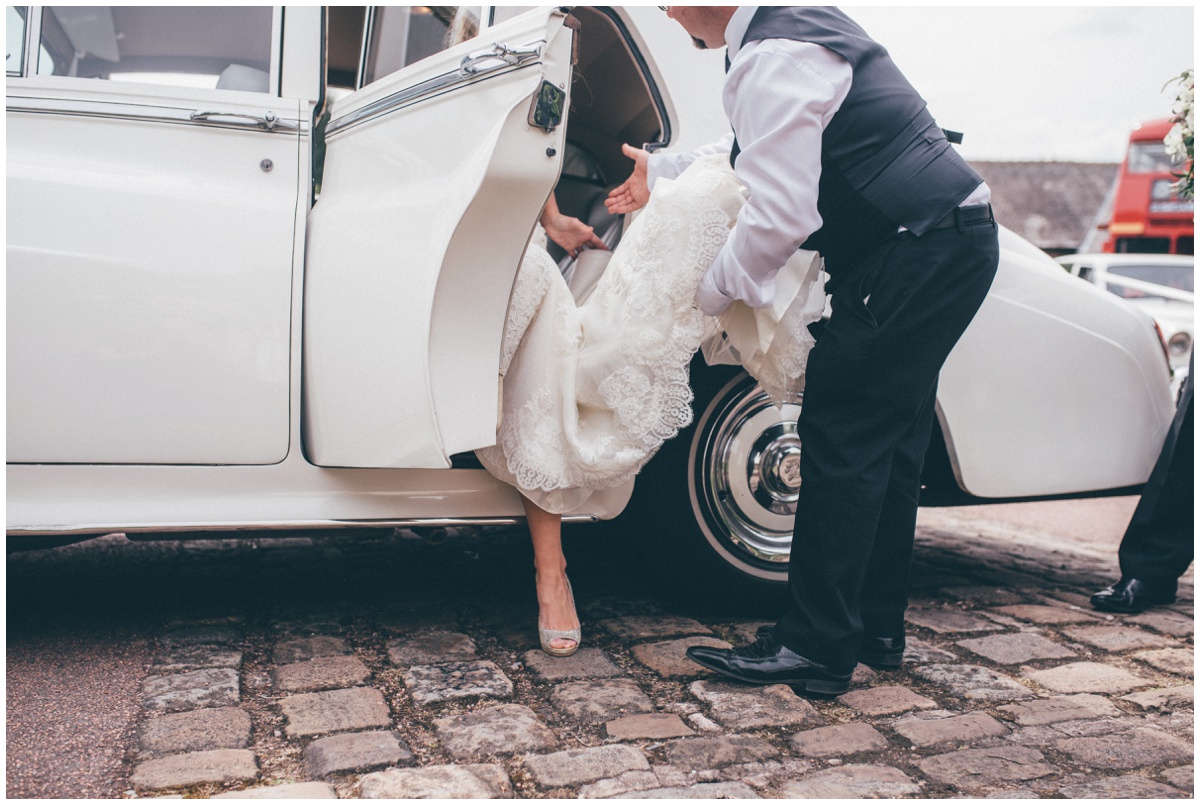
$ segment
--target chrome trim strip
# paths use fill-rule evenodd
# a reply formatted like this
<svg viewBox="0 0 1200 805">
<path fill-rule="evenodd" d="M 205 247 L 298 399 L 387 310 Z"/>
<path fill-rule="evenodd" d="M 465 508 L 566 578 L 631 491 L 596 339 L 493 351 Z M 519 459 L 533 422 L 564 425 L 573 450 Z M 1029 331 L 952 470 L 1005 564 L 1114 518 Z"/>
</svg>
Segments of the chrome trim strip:
<svg viewBox="0 0 1200 805">
<path fill-rule="evenodd" d="M 244 531 L 270 531 L 315 530 L 346 528 L 396 528 L 518 525 L 525 522 L 525 517 L 477 517 L 473 518 L 423 518 L 372 520 L 321 520 L 263 523 L 206 523 L 141 525 L 132 527 L 115 525 L 61 526 L 46 525 L 8 528 L 6 534 L 10 536 L 36 536 L 101 535 L 119 533 L 156 533 L 195 532 L 230 533 Z M 592 515 L 564 515 L 562 519 L 564 523 L 595 523 L 600 519 Z"/>
<path fill-rule="evenodd" d="M 530 45 L 528 50 L 514 50 L 496 42 L 488 50 L 468 55 L 462 61 L 457 69 L 431 78 L 382 98 L 342 117 L 330 121 L 326 129 L 326 139 L 332 138 L 342 131 L 374 117 L 381 116 L 402 107 L 451 88 L 510 69 L 518 69 L 540 59 L 543 42 Z M 487 67 L 478 67 L 479 62 L 495 59 L 497 64 Z"/>
<path fill-rule="evenodd" d="M 198 110 L 142 104 L 113 103 L 79 100 L 68 100 L 14 96 L 6 98 L 6 111 L 40 114 L 56 114 L 147 122 L 172 123 L 260 131 L 264 133 L 292 135 L 308 130 L 308 123 L 304 120 L 275 117 L 275 128 L 268 129 L 256 124 L 210 121 L 194 117 Z M 207 112 L 198 114 L 217 114 L 229 116 L 233 113 Z"/>
</svg>

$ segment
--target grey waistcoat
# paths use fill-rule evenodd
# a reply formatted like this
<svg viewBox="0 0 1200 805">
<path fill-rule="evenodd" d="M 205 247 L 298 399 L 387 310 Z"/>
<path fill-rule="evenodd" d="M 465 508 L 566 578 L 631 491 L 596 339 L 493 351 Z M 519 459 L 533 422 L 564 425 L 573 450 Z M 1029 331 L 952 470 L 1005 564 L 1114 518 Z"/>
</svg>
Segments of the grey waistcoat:
<svg viewBox="0 0 1200 805">
<path fill-rule="evenodd" d="M 823 133 L 818 208 L 824 225 L 803 246 L 823 253 L 828 260 L 850 259 L 903 226 L 920 236 L 959 205 L 983 180 L 951 147 L 945 135 L 926 109 L 926 103 L 896 67 L 885 49 L 866 34 L 856 23 L 835 7 L 762 7 L 755 13 L 743 42 L 780 39 L 814 43 L 830 49 L 848 61 L 854 70 L 851 90 Z M 731 159 L 736 160 L 739 149 L 736 141 Z"/>
</svg>

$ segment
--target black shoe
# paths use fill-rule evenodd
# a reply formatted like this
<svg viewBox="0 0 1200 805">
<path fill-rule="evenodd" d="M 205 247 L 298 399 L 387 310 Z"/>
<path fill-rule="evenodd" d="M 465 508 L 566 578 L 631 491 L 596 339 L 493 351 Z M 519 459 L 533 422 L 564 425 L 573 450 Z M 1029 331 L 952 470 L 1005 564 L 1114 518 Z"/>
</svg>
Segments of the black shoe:
<svg viewBox="0 0 1200 805">
<path fill-rule="evenodd" d="M 1176 583 L 1155 584 L 1130 577 L 1122 577 L 1117 583 L 1093 595 L 1090 600 L 1093 607 L 1099 611 L 1125 613 L 1137 613 L 1156 606 L 1174 603 L 1176 599 Z"/>
<path fill-rule="evenodd" d="M 906 647 L 906 639 L 902 634 L 899 638 L 889 637 L 879 637 L 863 636 L 858 653 L 858 661 L 875 668 L 888 669 L 896 669 L 901 667 L 903 657 Z"/>
<path fill-rule="evenodd" d="M 834 695 L 844 693 L 849 689 L 853 668 L 845 672 L 839 672 L 805 658 L 777 642 L 769 632 L 760 631 L 755 643 L 735 649 L 718 649 L 705 646 L 694 646 L 687 649 L 688 657 L 703 666 L 737 680 L 754 684 L 786 684 L 801 692 Z"/>
</svg>

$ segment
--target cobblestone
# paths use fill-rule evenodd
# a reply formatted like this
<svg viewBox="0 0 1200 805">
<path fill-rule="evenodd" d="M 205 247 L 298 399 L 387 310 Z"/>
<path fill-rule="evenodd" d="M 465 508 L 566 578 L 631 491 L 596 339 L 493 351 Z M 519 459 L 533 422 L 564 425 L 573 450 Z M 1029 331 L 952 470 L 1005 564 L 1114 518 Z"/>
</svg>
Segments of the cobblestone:
<svg viewBox="0 0 1200 805">
<path fill-rule="evenodd" d="M 1192 709 L 1194 705 L 1194 686 L 1180 686 L 1178 687 L 1162 688 L 1138 692 L 1121 697 L 1122 700 L 1130 702 L 1145 710 L 1158 710 L 1171 711 L 1183 709 Z"/>
<path fill-rule="evenodd" d="M 712 718 L 723 726 L 734 729 L 743 730 L 765 727 L 807 726 L 821 723 L 822 719 L 811 704 L 797 695 L 789 686 L 775 685 L 757 688 L 717 681 L 699 681 L 692 684 L 689 689 L 693 695 L 710 705 Z"/>
<path fill-rule="evenodd" d="M 254 755 L 251 751 L 239 749 L 221 749 L 174 755 L 144 762 L 136 766 L 131 777 L 132 784 L 139 789 L 162 789 L 206 783 L 216 783 L 246 780 L 257 778 L 258 770 Z"/>
<path fill-rule="evenodd" d="M 620 677 L 624 674 L 601 649 L 584 647 L 578 650 L 571 656 L 564 658 L 553 657 L 540 650 L 529 651 L 523 657 L 525 663 L 536 676 L 545 681 L 558 681 L 575 679 Z"/>
<path fill-rule="evenodd" d="M 160 637 L 160 643 L 169 648 L 207 644 L 224 644 L 241 642 L 245 637 L 241 630 L 232 626 L 198 624 L 181 626 L 169 630 Z"/>
<path fill-rule="evenodd" d="M 1194 653 L 1193 649 L 1170 648 L 1136 652 L 1133 657 L 1161 671 L 1192 678 L 1194 673 Z"/>
<path fill-rule="evenodd" d="M 403 667 L 455 661 L 468 661 L 478 659 L 474 642 L 465 634 L 443 631 L 429 631 L 409 637 L 390 640 L 386 645 L 390 661 L 395 665 Z"/>
<path fill-rule="evenodd" d="M 142 696 L 143 705 L 149 709 L 170 712 L 189 710 L 205 707 L 219 707 L 239 704 L 240 696 L 238 673 L 230 668 L 216 668 L 159 676 L 148 677 L 143 683 Z"/>
<path fill-rule="evenodd" d="M 1063 786 L 1057 792 L 1069 799 L 1147 799 L 1182 798 L 1186 795 L 1178 789 L 1134 775 L 1128 775 L 1120 777 L 1105 778 L 1088 782 Z"/>
<path fill-rule="evenodd" d="M 660 788 L 622 794 L 611 798 L 618 799 L 756 799 L 761 798 L 750 787 L 742 783 L 732 782 L 716 782 L 712 783 L 701 783 L 684 787 Z"/>
<path fill-rule="evenodd" d="M 1079 608 L 1064 606 L 1033 605 L 998 606 L 994 611 L 1001 614 L 1032 623 L 1042 625 L 1055 625 L 1097 621 L 1098 617 Z"/>
<path fill-rule="evenodd" d="M 239 669 L 242 663 L 242 653 L 234 649 L 220 646 L 204 645 L 189 645 L 169 649 L 157 656 L 149 671 L 150 675 L 164 675 L 213 668 L 226 668 Z"/>
<path fill-rule="evenodd" d="M 261 786 L 223 793 L 215 795 L 211 798 L 229 799 L 236 798 L 297 799 L 337 799 L 336 790 L 330 784 L 317 782 L 303 782 Z"/>
<path fill-rule="evenodd" d="M 1189 765 L 1176 767 L 1165 770 L 1162 774 L 1163 779 L 1171 785 L 1188 793 L 1192 793 L 1194 786 L 1194 764 L 1187 764 Z"/>
<path fill-rule="evenodd" d="M 285 692 L 311 692 L 325 689 L 356 686 L 364 684 L 370 678 L 370 672 L 358 657 L 348 656 L 334 656 L 322 657 L 277 667 L 273 673 L 275 688 Z"/>
<path fill-rule="evenodd" d="M 361 771 L 381 766 L 392 766 L 414 761 L 414 756 L 405 743 L 394 733 L 387 731 L 370 731 L 335 735 L 314 741 L 304 751 L 305 766 L 310 776 L 320 777 L 339 772 Z"/>
<path fill-rule="evenodd" d="M 527 755 L 523 761 L 536 782 L 543 787 L 549 788 L 578 785 L 616 776 L 624 772 L 649 770 L 649 764 L 640 750 L 627 745 L 613 745 L 601 747 L 567 750 L 545 755 Z"/>
<path fill-rule="evenodd" d="M 695 620 L 690 618 L 667 616 L 632 616 L 622 618 L 602 620 L 599 625 L 620 639 L 629 640 L 657 639 L 690 635 L 713 635 L 712 630 Z"/>
<path fill-rule="evenodd" d="M 1070 756 L 1074 761 L 1097 769 L 1114 770 L 1127 770 L 1145 766 L 1153 766 L 1193 759 L 1191 746 L 1167 734 L 1154 729 L 1140 728 L 1121 735 L 1105 735 L 1092 737 L 1070 738 L 1059 741 L 1054 747 Z"/>
<path fill-rule="evenodd" d="M 1003 736 L 1009 732 L 1008 728 L 989 715 L 981 713 L 970 713 L 965 715 L 940 718 L 909 717 L 894 722 L 893 729 L 917 747 L 925 748 L 947 743 L 969 744 L 982 739 Z"/>
<path fill-rule="evenodd" d="M 362 798 L 387 799 L 491 799 L 511 796 L 513 790 L 511 780 L 502 766 L 494 764 L 476 764 L 472 765 L 445 765 L 406 769 L 391 769 L 366 775 L 361 780 L 361 794 Z"/>
<path fill-rule="evenodd" d="M 822 727 L 797 733 L 792 736 L 791 744 L 795 751 L 805 757 L 832 757 L 884 750 L 889 746 L 888 740 L 871 725 L 859 722 Z"/>
<path fill-rule="evenodd" d="M 953 663 L 959 660 L 958 654 L 914 637 L 908 637 L 906 641 L 906 648 L 901 662 L 914 664 L 947 663 Z"/>
<path fill-rule="evenodd" d="M 1032 660 L 1065 658 L 1077 656 L 1074 652 L 1039 635 L 1028 633 L 1016 633 L 991 636 L 957 641 L 957 645 L 997 663 L 1008 665 L 1024 663 Z"/>
<path fill-rule="evenodd" d="M 448 752 L 456 759 L 468 759 L 480 756 L 547 751 L 558 747 L 558 739 L 537 717 L 531 709 L 522 705 L 502 705 L 471 713 L 435 720 L 434 725 L 439 739 Z"/>
<path fill-rule="evenodd" d="M 1089 626 L 1064 629 L 1064 633 L 1071 638 L 1090 646 L 1107 651 L 1128 651 L 1137 649 L 1158 648 L 1177 645 L 1176 641 L 1134 627 L 1116 626 Z"/>
<path fill-rule="evenodd" d="M 772 745 L 758 738 L 737 735 L 708 738 L 686 738 L 668 742 L 665 748 L 667 758 L 673 765 L 690 769 L 716 768 L 737 763 L 743 763 L 776 757 L 779 753 Z"/>
<path fill-rule="evenodd" d="M 648 713 L 646 714 L 629 716 L 609 721 L 605 724 L 605 730 L 608 737 L 617 740 L 649 739 L 658 740 L 694 735 L 694 731 L 687 727 L 678 715 L 662 713 Z"/>
<path fill-rule="evenodd" d="M 349 654 L 349 649 L 345 640 L 339 637 L 325 636 L 316 636 L 281 641 L 275 646 L 273 658 L 275 663 L 284 664 L 310 660 L 320 657 L 325 657 Z"/>
<path fill-rule="evenodd" d="M 139 748 L 146 754 L 162 754 L 180 752 L 192 752 L 217 749 L 245 749 L 249 744 L 251 721 L 247 712 L 231 707 L 203 709 L 163 716 L 143 722 L 138 731 Z"/>
<path fill-rule="evenodd" d="M 786 782 L 778 792 L 781 797 L 789 799 L 830 799 L 893 798 L 919 794 L 922 787 L 901 771 L 893 767 L 872 765 L 849 765 L 816 772 L 799 780 Z"/>
<path fill-rule="evenodd" d="M 1080 719 L 1110 717 L 1119 715 L 1121 711 L 1106 698 L 1091 694 L 1075 694 L 1077 695 L 1059 696 L 1022 703 L 1002 706 L 996 709 L 1004 716 L 1023 726 L 1036 726 Z"/>
<path fill-rule="evenodd" d="M 649 698 L 633 680 L 617 678 L 568 682 L 556 686 L 550 697 L 551 702 L 574 720 L 583 723 L 596 723 L 640 713 L 652 713 L 655 707 Z"/>
<path fill-rule="evenodd" d="M 686 656 L 686 649 L 691 646 L 707 646 L 717 648 L 732 648 L 731 644 L 719 639 L 707 637 L 695 637 L 675 640 L 635 645 L 630 651 L 637 660 L 663 677 L 680 677 L 713 676 L 714 673 L 694 662 Z"/>
<path fill-rule="evenodd" d="M 1192 637 L 1194 633 L 1194 618 L 1173 612 L 1161 610 L 1149 610 L 1137 615 L 1126 618 L 1124 622 L 1142 625 L 1166 634 L 1181 638 Z"/>
<path fill-rule="evenodd" d="M 993 702 L 1013 701 L 1033 697 L 1034 693 L 1011 677 L 981 666 L 974 665 L 932 664 L 914 669 L 914 674 L 921 678 L 944 686 L 954 694 L 967 700 Z"/>
<path fill-rule="evenodd" d="M 1000 631 L 1003 627 L 985 618 L 955 610 L 943 609 L 910 609 L 906 617 L 907 621 L 913 624 L 933 631 L 939 634 L 950 634 L 995 631 Z"/>
<path fill-rule="evenodd" d="M 933 780 L 970 792 L 977 792 L 999 783 L 1020 782 L 1046 777 L 1055 773 L 1054 767 L 1048 764 L 1042 753 L 1032 748 L 1016 746 L 962 750 L 926 758 L 917 762 L 917 766 Z"/>
<path fill-rule="evenodd" d="M 514 685 L 495 663 L 486 660 L 470 662 L 452 662 L 435 665 L 412 666 L 402 677 L 416 703 L 426 705 L 458 699 L 482 697 L 501 699 L 511 697 Z"/>
<path fill-rule="evenodd" d="M 892 685 L 851 691 L 836 698 L 838 702 L 865 715 L 871 716 L 896 714 L 916 709 L 930 709 L 937 706 L 936 702 L 905 687 Z"/>
<path fill-rule="evenodd" d="M 287 697 L 279 704 L 287 721 L 286 732 L 291 737 L 311 736 L 341 731 L 366 729 L 390 726 L 390 715 L 381 693 L 374 688 L 359 687 L 315 693 L 299 694 Z"/>
<path fill-rule="evenodd" d="M 1047 670 L 1026 672 L 1025 676 L 1048 690 L 1063 693 L 1123 693 L 1148 684 L 1146 681 L 1120 668 L 1094 662 L 1078 662 L 1059 666 Z"/>
</svg>

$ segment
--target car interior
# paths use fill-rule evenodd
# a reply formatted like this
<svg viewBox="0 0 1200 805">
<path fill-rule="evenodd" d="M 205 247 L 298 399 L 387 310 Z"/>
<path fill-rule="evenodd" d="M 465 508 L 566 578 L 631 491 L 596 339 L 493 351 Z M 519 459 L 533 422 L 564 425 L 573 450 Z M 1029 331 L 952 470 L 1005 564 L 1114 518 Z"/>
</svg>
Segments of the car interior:
<svg viewBox="0 0 1200 805">
<path fill-rule="evenodd" d="M 611 249 L 621 236 L 623 220 L 608 213 L 603 203 L 609 190 L 626 179 L 634 164 L 620 152 L 622 143 L 641 145 L 666 140 L 667 124 L 664 108 L 620 19 L 608 9 L 575 7 L 570 14 L 578 20 L 577 51 L 566 136 L 567 146 L 555 196 L 561 211 L 587 222 Z M 469 13 L 465 7 L 395 7 L 379 8 L 332 6 L 328 9 L 327 42 L 327 87 L 332 104 L 354 90 L 429 55 L 478 35 L 481 48 L 490 45 L 486 30 L 480 36 L 473 6 Z M 571 270 L 572 258 L 552 242 L 549 250 L 565 274 Z M 525 9 L 512 7 L 491 11 L 509 18 Z"/>
</svg>

